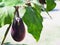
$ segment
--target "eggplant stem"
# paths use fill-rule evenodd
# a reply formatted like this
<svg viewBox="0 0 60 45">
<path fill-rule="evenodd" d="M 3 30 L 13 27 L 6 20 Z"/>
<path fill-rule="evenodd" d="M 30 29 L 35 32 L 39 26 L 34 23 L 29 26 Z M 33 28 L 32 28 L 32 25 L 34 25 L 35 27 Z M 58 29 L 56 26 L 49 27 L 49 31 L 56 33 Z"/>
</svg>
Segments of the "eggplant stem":
<svg viewBox="0 0 60 45">
<path fill-rule="evenodd" d="M 14 14 L 18 17 L 19 17 L 19 10 L 18 12 L 19 6 L 14 6 L 15 10 Z"/>
<path fill-rule="evenodd" d="M 6 38 L 10 28 L 11 24 L 10 24 L 6 31 L 4 35 L 4 37 L 2 41 L 1 45 L 3 45 L 4 42 Z"/>
</svg>

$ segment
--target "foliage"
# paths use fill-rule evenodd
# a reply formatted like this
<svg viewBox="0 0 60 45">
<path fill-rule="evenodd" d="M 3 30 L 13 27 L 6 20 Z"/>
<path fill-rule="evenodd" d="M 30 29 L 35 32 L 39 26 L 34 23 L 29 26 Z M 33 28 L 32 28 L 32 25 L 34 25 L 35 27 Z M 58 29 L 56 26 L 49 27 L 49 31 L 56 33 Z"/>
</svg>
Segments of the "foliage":
<svg viewBox="0 0 60 45">
<path fill-rule="evenodd" d="M 37 12 L 36 9 L 35 9 L 32 7 L 26 7 L 26 11 L 23 17 L 24 22 L 25 22 L 28 27 L 28 32 L 32 34 L 37 41 L 39 40 L 40 34 L 43 26 L 42 25 L 43 18 L 42 17 L 40 14 L 40 13 Z"/>
<path fill-rule="evenodd" d="M 53 10 L 55 8 L 56 4 L 54 1 L 55 0 L 46 0 L 47 5 L 46 10 L 49 11 Z"/>
<path fill-rule="evenodd" d="M 22 6 L 23 7 L 24 5 L 24 8 L 26 11 L 22 13 L 24 14 L 22 18 L 24 22 L 27 26 L 28 28 L 28 32 L 33 35 L 33 36 L 36 40 L 37 42 L 39 40 L 40 36 L 43 26 L 42 24 L 43 20 L 42 16 L 41 15 L 41 6 L 39 2 L 38 1 L 38 0 L 37 1 L 38 3 L 39 4 L 35 3 L 33 2 L 35 1 L 31 1 L 31 2 L 34 6 L 31 5 L 31 6 L 26 5 L 26 1 L 22 0 L 0 0 L 0 27 L 1 27 L 7 24 L 11 24 L 13 20 L 14 16 L 14 12 L 15 10 L 13 6 Z M 55 0 L 46 0 L 46 6 L 47 4 L 46 10 L 49 11 L 53 10 L 55 8 L 56 4 L 54 1 Z M 22 8 L 22 10 L 23 10 L 23 9 Z"/>
</svg>

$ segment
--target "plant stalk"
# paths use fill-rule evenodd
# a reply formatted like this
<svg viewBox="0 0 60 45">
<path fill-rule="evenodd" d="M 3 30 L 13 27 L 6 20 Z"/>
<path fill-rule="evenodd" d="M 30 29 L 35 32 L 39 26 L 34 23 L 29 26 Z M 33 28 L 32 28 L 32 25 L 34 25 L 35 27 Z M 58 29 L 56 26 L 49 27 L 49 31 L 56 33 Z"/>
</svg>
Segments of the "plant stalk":
<svg viewBox="0 0 60 45">
<path fill-rule="evenodd" d="M 6 38 L 10 28 L 11 24 L 10 24 L 6 31 L 3 39 L 1 45 L 3 45 L 4 42 Z"/>
</svg>

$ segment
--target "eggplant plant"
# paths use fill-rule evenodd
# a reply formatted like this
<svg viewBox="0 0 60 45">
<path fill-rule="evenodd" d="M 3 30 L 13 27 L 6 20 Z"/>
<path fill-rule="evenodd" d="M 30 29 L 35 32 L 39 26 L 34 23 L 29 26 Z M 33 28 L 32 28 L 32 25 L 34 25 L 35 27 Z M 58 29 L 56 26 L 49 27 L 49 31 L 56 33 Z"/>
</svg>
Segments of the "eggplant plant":
<svg viewBox="0 0 60 45">
<path fill-rule="evenodd" d="M 55 1 L 53 0 L 35 0 L 37 1 L 33 0 L 13 0 L 15 1 L 11 0 L 0 0 L 0 13 L 1 11 L 0 20 L 0 27 L 5 26 L 3 25 L 9 24 L 9 26 L 6 31 L 4 35 L 4 37 L 2 41 L 1 45 L 3 45 L 4 42 L 8 33 L 11 26 L 12 26 L 11 33 L 12 39 L 14 39 L 14 41 L 19 42 L 23 40 L 25 36 L 26 31 L 25 33 L 25 27 L 24 22 L 26 24 L 28 29 L 27 28 L 28 32 L 29 33 L 35 38 L 37 42 L 39 41 L 41 32 L 43 28 L 43 23 L 42 25 L 43 21 L 43 17 L 41 16 L 41 12 L 42 10 L 41 9 L 43 8 L 44 11 L 47 12 L 47 14 L 51 17 L 48 13 L 48 12 L 54 9 L 56 5 Z M 19 8 L 23 7 L 22 11 L 23 9 L 23 13 L 19 14 L 20 12 L 19 13 Z M 46 8 L 42 7 L 42 6 L 41 4 L 46 4 Z M 23 14 L 23 17 L 20 17 L 21 14 Z M 24 11 L 25 9 L 25 13 Z M 35 2 L 34 3 L 34 1 L 35 1 Z M 51 5 L 52 5 L 52 6 L 51 7 Z M 8 7 L 10 8 L 7 8 Z M 11 9 L 11 7 L 12 7 L 12 8 Z M 4 11 L 4 9 L 5 9 L 5 10 Z M 21 11 L 21 10 L 20 9 L 20 11 Z"/>
</svg>

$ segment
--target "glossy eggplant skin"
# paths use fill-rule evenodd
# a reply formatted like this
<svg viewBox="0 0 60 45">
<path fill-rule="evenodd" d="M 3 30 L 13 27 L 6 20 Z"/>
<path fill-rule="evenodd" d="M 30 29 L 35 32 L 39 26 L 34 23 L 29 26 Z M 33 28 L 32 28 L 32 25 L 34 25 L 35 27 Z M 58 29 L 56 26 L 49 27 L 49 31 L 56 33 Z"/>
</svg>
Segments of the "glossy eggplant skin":
<svg viewBox="0 0 60 45">
<path fill-rule="evenodd" d="M 18 18 L 17 21 L 15 17 L 12 25 L 11 34 L 11 35 L 14 40 L 18 42 L 22 41 L 24 39 L 25 35 L 25 28 L 23 22 L 21 18 Z"/>
<path fill-rule="evenodd" d="M 38 1 L 42 4 L 46 4 L 45 0 L 40 0 Z"/>
</svg>

